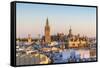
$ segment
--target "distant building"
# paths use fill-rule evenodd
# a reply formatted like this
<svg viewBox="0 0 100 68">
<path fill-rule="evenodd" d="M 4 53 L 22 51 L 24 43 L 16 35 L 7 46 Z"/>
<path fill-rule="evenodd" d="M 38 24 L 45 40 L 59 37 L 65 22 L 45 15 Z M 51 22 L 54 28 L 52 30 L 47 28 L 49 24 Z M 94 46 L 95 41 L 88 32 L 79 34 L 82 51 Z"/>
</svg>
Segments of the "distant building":
<svg viewBox="0 0 100 68">
<path fill-rule="evenodd" d="M 86 47 L 87 45 L 87 41 L 88 43 L 87 38 L 88 37 L 80 37 L 79 33 L 78 35 L 74 35 L 72 34 L 72 30 L 70 26 L 69 33 L 67 36 L 68 40 L 68 47 L 71 48 Z"/>
<path fill-rule="evenodd" d="M 32 42 L 31 34 L 28 34 L 28 41 L 29 43 Z"/>
<path fill-rule="evenodd" d="M 48 23 L 48 19 L 47 17 L 45 28 L 45 41 L 46 43 L 50 43 L 51 41 L 50 30 L 49 21 Z"/>
</svg>

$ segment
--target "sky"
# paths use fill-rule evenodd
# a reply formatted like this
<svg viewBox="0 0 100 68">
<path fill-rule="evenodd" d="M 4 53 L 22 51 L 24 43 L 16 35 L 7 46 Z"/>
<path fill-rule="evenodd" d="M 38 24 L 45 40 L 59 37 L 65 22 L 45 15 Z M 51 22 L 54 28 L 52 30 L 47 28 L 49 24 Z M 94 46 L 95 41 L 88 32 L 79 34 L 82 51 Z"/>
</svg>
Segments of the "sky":
<svg viewBox="0 0 100 68">
<path fill-rule="evenodd" d="M 50 28 L 50 34 L 52 35 L 56 34 L 60 32 L 61 33 L 63 33 L 67 35 L 70 28 L 70 25 L 72 30 L 73 35 L 81 34 L 79 35 L 83 36 L 94 37 L 96 36 L 96 8 L 94 7 L 88 7 L 72 6 L 68 6 L 54 5 L 38 4 L 21 3 L 17 3 L 16 6 L 16 31 L 17 35 L 16 33 L 17 38 L 25 38 L 29 35 L 27 34 L 31 34 L 32 38 L 36 38 L 40 33 L 40 36 L 43 36 L 44 34 L 44 29 L 46 22 L 47 17 L 49 22 Z"/>
</svg>

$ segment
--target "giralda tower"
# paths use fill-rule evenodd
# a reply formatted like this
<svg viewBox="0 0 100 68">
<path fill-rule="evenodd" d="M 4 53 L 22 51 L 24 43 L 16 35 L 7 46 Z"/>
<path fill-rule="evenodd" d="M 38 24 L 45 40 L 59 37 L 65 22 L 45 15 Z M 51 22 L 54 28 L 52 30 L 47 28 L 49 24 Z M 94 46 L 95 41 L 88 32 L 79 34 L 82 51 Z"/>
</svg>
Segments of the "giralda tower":
<svg viewBox="0 0 100 68">
<path fill-rule="evenodd" d="M 45 32 L 45 41 L 46 43 L 50 43 L 51 41 L 50 30 L 49 21 L 48 23 L 48 18 L 46 19 Z"/>
</svg>

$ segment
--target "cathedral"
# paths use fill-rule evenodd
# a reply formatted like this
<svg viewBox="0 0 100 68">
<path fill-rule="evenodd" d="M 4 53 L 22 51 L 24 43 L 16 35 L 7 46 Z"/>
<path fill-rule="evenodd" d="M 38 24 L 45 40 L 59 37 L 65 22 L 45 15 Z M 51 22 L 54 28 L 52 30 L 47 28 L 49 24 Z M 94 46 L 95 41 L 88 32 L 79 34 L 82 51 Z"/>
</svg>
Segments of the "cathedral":
<svg viewBox="0 0 100 68">
<path fill-rule="evenodd" d="M 50 30 L 49 21 L 48 23 L 48 18 L 46 19 L 45 32 L 45 41 L 46 43 L 50 43 L 51 41 Z"/>
</svg>

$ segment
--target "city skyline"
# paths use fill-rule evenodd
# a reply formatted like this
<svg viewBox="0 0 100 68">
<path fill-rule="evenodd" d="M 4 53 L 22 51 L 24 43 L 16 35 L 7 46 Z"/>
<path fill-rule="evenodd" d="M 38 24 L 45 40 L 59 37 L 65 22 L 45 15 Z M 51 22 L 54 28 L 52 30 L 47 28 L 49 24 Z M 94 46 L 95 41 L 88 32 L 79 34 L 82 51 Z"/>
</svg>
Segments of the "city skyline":
<svg viewBox="0 0 100 68">
<path fill-rule="evenodd" d="M 18 37 L 23 38 L 27 37 L 28 34 L 31 34 L 33 38 L 34 37 L 38 37 L 38 34 L 41 34 L 42 37 L 44 34 L 44 29 L 46 22 L 47 17 L 49 22 L 51 32 L 49 33 L 52 35 L 56 34 L 57 33 L 61 32 L 65 34 L 68 34 L 68 32 L 70 28 L 70 25 L 72 29 L 72 33 L 75 35 L 80 34 L 81 36 L 83 35 L 91 37 L 96 37 L 96 8 L 90 7 L 84 7 L 68 6 L 62 6 L 52 5 L 48 5 L 32 4 L 26 4 L 22 3 L 24 4 L 17 3 L 16 11 L 17 15 L 17 24 L 16 22 L 17 26 L 17 39 Z"/>
</svg>

